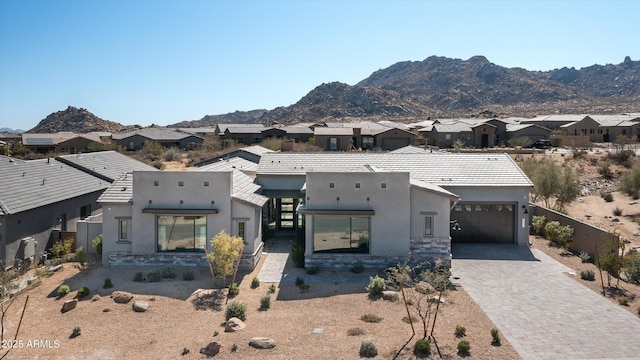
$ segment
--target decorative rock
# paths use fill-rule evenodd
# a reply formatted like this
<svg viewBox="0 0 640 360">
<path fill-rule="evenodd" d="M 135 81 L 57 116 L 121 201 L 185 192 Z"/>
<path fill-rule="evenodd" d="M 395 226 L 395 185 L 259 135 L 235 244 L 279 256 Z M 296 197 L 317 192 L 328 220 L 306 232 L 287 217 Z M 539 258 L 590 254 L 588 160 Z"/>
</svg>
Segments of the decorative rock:
<svg viewBox="0 0 640 360">
<path fill-rule="evenodd" d="M 397 301 L 399 298 L 398 293 L 395 291 L 390 290 L 386 290 L 382 292 L 382 296 L 384 300 L 393 301 Z"/>
<path fill-rule="evenodd" d="M 251 339 L 250 340 L 249 345 L 255 348 L 260 349 L 269 349 L 273 348 L 277 345 L 276 344 L 275 340 L 265 337 L 255 337 Z"/>
<path fill-rule="evenodd" d="M 149 305 L 147 302 L 138 300 L 133 303 L 132 307 L 135 312 L 144 312 L 148 310 L 149 306 Z"/>
<path fill-rule="evenodd" d="M 211 357 L 219 353 L 222 345 L 220 343 L 213 341 L 215 342 L 210 342 L 208 345 L 203 348 L 200 349 L 200 353 L 205 355 L 209 357 Z"/>
<path fill-rule="evenodd" d="M 78 302 L 78 300 L 76 299 L 71 299 L 73 300 L 68 300 L 64 302 L 62 307 L 61 312 L 64 313 L 71 310 L 75 308 Z"/>
<path fill-rule="evenodd" d="M 47 269 L 48 272 L 56 272 L 62 269 L 63 267 L 62 263 L 57 265 L 53 266 Z"/>
<path fill-rule="evenodd" d="M 231 317 L 225 324 L 225 332 L 233 332 L 241 330 L 245 328 L 246 326 L 243 322 L 243 321 L 238 318 L 234 317 Z"/>
<path fill-rule="evenodd" d="M 100 298 L 100 295 L 96 295 L 98 294 L 94 295 L 91 299 L 92 303 L 93 302 L 100 300 L 101 296 Z"/>
<path fill-rule="evenodd" d="M 111 298 L 113 298 L 114 302 L 124 304 L 128 303 L 133 297 L 133 294 L 123 291 L 115 291 L 111 294 Z"/>
</svg>

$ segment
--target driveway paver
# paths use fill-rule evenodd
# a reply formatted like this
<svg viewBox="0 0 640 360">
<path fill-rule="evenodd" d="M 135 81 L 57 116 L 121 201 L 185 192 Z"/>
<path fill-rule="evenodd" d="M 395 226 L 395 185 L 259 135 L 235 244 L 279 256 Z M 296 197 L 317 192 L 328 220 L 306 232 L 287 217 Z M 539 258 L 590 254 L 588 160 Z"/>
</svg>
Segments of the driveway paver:
<svg viewBox="0 0 640 360">
<path fill-rule="evenodd" d="M 466 245 L 454 244 L 452 270 L 455 282 L 459 282 L 494 323 L 523 359 L 640 359 L 640 319 L 566 275 L 571 270 L 538 250 L 510 245 Z"/>
</svg>

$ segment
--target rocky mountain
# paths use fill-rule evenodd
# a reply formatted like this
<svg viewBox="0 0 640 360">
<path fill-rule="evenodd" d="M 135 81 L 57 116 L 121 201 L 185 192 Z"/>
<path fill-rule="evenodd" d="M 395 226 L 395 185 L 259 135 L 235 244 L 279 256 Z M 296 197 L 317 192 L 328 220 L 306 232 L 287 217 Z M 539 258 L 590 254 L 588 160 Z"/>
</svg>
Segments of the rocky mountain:
<svg viewBox="0 0 640 360">
<path fill-rule="evenodd" d="M 483 56 L 475 56 L 467 60 L 432 56 L 422 61 L 410 61 L 400 62 L 375 72 L 354 86 L 336 82 L 318 86 L 293 105 L 276 108 L 270 111 L 258 110 L 205 117 L 197 121 L 183 122 L 178 126 L 205 126 L 217 123 L 251 122 L 266 123 L 275 122 L 288 123 L 327 120 L 347 120 L 355 118 L 409 120 L 428 116 L 437 117 L 472 116 L 530 116 L 553 113 L 603 113 L 640 112 L 640 61 L 633 61 L 627 56 L 621 64 L 595 65 L 579 69 L 565 67 L 545 72 L 503 67 L 492 63 Z"/>
<path fill-rule="evenodd" d="M 86 133 L 96 131 L 102 131 L 115 133 L 123 131 L 135 130 L 136 126 L 126 126 L 119 123 L 102 119 L 93 114 L 86 109 L 69 106 L 66 110 L 55 112 L 49 115 L 44 119 L 39 122 L 37 126 L 27 131 L 27 133 L 54 133 L 62 131 L 80 133 Z"/>
<path fill-rule="evenodd" d="M 3 127 L 1 128 L 0 129 L 0 133 L 4 132 L 5 133 L 22 133 L 25 131 L 21 129 L 14 129 Z"/>
</svg>

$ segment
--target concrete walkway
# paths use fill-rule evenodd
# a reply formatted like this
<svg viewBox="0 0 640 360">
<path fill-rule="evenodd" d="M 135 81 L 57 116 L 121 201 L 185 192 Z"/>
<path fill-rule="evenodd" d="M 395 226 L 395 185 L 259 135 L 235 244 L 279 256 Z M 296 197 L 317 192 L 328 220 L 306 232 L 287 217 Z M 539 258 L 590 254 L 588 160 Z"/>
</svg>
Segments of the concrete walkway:
<svg viewBox="0 0 640 360">
<path fill-rule="evenodd" d="M 452 273 L 455 282 L 459 282 L 494 323 L 523 359 L 640 359 L 640 318 L 634 315 L 570 278 L 565 273 L 571 270 L 537 250 L 509 245 L 464 245 L 454 244 L 453 251 Z"/>
<path fill-rule="evenodd" d="M 278 234 L 273 238 L 268 240 L 266 249 L 267 255 L 258 275 L 261 282 L 270 283 L 282 282 L 284 270 L 288 260 L 290 251 L 293 243 L 293 235 L 286 234 Z"/>
</svg>

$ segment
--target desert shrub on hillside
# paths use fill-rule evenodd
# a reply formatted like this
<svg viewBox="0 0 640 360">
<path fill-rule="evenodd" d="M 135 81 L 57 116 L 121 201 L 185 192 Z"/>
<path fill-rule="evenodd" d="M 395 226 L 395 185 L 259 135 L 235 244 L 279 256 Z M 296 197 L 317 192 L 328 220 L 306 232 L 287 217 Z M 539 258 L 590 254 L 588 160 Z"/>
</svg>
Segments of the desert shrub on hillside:
<svg viewBox="0 0 640 360">
<path fill-rule="evenodd" d="M 636 163 L 633 167 L 622 174 L 619 185 L 619 189 L 624 192 L 630 196 L 634 199 L 640 199 L 640 163 Z"/>
</svg>

